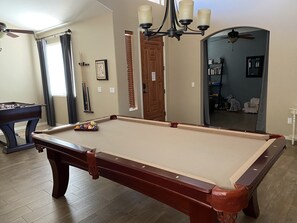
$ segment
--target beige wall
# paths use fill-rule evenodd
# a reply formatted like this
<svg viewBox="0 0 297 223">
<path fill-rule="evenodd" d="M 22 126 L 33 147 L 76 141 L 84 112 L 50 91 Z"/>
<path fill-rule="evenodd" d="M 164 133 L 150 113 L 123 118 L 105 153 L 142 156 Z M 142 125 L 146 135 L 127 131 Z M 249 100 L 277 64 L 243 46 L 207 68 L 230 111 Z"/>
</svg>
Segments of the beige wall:
<svg viewBox="0 0 297 223">
<path fill-rule="evenodd" d="M 296 62 L 297 45 L 295 24 L 297 16 L 294 11 L 297 7 L 297 2 L 288 0 L 282 1 L 271 1 L 265 0 L 252 4 L 247 0 L 234 1 L 230 0 L 223 1 L 215 0 L 208 3 L 212 11 L 211 29 L 206 33 L 209 35 L 223 29 L 236 26 L 250 26 L 262 28 L 270 31 L 269 67 L 268 68 L 268 97 L 267 132 L 280 133 L 289 136 L 292 126 L 287 124 L 287 119 L 290 115 L 288 109 L 293 106 L 297 106 L 297 78 L 296 71 L 293 67 Z M 195 36 L 183 38 L 180 42 L 174 40 L 170 40 L 169 51 L 171 52 L 167 57 L 169 61 L 168 86 L 168 115 L 170 119 L 182 122 L 201 123 L 201 90 L 200 44 L 202 37 Z M 191 87 L 191 81 L 196 81 L 196 88 Z"/>
<path fill-rule="evenodd" d="M 153 6 L 154 22 L 159 23 L 163 15 L 163 7 L 145 0 L 120 0 L 122 1 L 114 0 L 97 0 L 112 10 L 113 14 L 116 56 L 116 65 L 118 81 L 119 101 L 119 114 L 137 117 L 142 117 L 142 99 L 141 88 L 142 84 L 141 79 L 140 65 L 139 42 L 139 30 L 138 25 L 137 10 L 140 5 L 144 4 L 148 4 Z M 129 111 L 128 91 L 127 72 L 126 54 L 125 47 L 125 43 L 124 34 L 125 30 L 133 31 L 134 35 L 134 39 L 133 52 L 135 79 L 136 93 L 136 98 L 138 106 L 138 110 L 134 111 Z"/>
<path fill-rule="evenodd" d="M 72 30 L 73 49 L 74 69 L 76 81 L 78 111 L 79 120 L 81 121 L 112 114 L 118 114 L 138 117 L 142 117 L 142 104 L 140 68 L 139 53 L 139 32 L 137 16 L 137 9 L 140 4 L 151 4 L 154 8 L 154 17 L 155 21 L 161 20 L 163 9 L 164 8 L 152 3 L 149 3 L 145 0 L 139 0 L 136 5 L 133 0 L 112 1 L 106 0 L 98 1 L 107 6 L 112 12 L 81 22 L 64 26 L 39 35 L 38 37 L 42 37 L 70 29 Z M 125 45 L 125 30 L 134 31 L 134 67 L 135 75 L 136 97 L 138 109 L 133 111 L 129 111 L 127 72 L 126 54 Z M 79 61 L 80 53 L 83 57 L 86 63 L 90 63 L 90 67 L 85 67 L 83 71 L 88 83 L 90 94 L 92 110 L 95 112 L 90 114 L 83 112 L 83 104 L 81 88 L 81 67 L 77 65 Z M 109 81 L 96 81 L 94 61 L 98 59 L 108 59 Z M 59 120 L 65 120 L 65 113 L 61 107 L 61 112 L 57 112 Z M 115 88 L 115 94 L 108 93 L 111 86 Z M 102 93 L 97 92 L 98 87 L 102 87 Z M 39 61 L 36 57 L 35 62 Z"/>
<path fill-rule="evenodd" d="M 114 114 L 118 114 L 118 90 L 115 60 L 114 35 L 113 32 L 113 21 L 111 12 L 107 12 L 106 14 L 77 23 L 71 24 L 38 35 L 38 38 L 65 31 L 70 28 L 72 32 L 73 62 L 74 60 L 74 72 L 76 84 L 78 117 L 79 121 L 82 121 L 104 116 Z M 99 60 L 101 59 L 107 59 L 108 63 L 108 67 L 109 81 L 98 81 L 96 77 L 95 60 Z M 82 89 L 81 85 L 82 81 L 82 75 L 84 75 L 84 79 L 88 84 L 92 111 L 95 113 L 84 113 L 83 108 Z M 64 124 L 65 120 L 68 121 L 66 110 L 63 107 L 55 106 L 58 124 Z M 90 64 L 89 66 L 81 67 L 77 64 L 81 61 L 81 56 L 85 62 Z M 61 106 L 63 99 L 59 96 L 57 101 Z M 109 91 L 110 87 L 115 88 L 115 93 L 110 93 Z M 100 94 L 97 87 L 101 87 L 102 91 Z M 37 57 L 35 61 L 39 61 Z"/>
<path fill-rule="evenodd" d="M 39 77 L 38 68 L 36 68 L 33 59 L 37 53 L 37 49 L 35 41 L 33 35 L 17 34 L 20 36 L 17 38 L 12 38 L 8 36 L 4 36 L 0 41 L 0 47 L 2 50 L 0 53 L 0 102 L 8 102 L 12 101 L 30 103 L 43 104 L 43 99 L 41 91 L 41 81 Z M 42 120 L 38 123 L 44 122 L 46 118 L 45 112 L 42 113 Z M 7 22 L 4 23 L 10 28 L 18 28 Z M 4 21 L 0 19 L 0 21 Z"/>
<path fill-rule="evenodd" d="M 136 34 L 134 46 L 134 51 L 136 78 L 138 111 L 128 112 L 128 99 L 124 34 L 124 30 L 130 30 L 138 35 L 137 7 L 144 3 L 153 5 L 154 13 L 154 23 L 158 25 L 163 13 L 163 7 L 141 0 L 137 1 L 131 0 L 98 0 L 112 10 L 112 13 L 62 28 L 61 31 L 70 28 L 73 32 L 73 43 L 74 61 L 78 99 L 79 119 L 84 120 L 113 113 L 142 117 L 142 110 L 140 89 L 141 85 L 138 39 Z M 295 68 L 297 47 L 295 23 L 297 17 L 294 11 L 297 6 L 297 2 L 288 0 L 280 1 L 274 1 L 262 0 L 255 5 L 247 0 L 234 1 L 228 0 L 222 1 L 215 0 L 200 2 L 205 6 L 212 9 L 211 29 L 207 31 L 207 36 L 226 28 L 238 26 L 250 26 L 262 28 L 270 31 L 270 44 L 269 59 L 267 131 L 286 135 L 290 134 L 291 126 L 286 123 L 289 115 L 288 107 L 297 106 L 297 92 L 296 88 L 297 78 Z M 183 36 L 181 41 L 166 38 L 166 64 L 167 108 L 168 120 L 199 124 L 201 123 L 201 85 L 200 48 L 201 40 L 205 37 L 197 36 Z M 4 89 L 0 89 L 0 96 L 2 100 L 40 101 L 39 76 L 39 64 L 36 59 L 36 47 L 33 43 L 33 51 L 27 54 L 19 54 L 21 48 L 23 52 L 31 51 L 28 46 L 17 46 L 17 42 L 12 42 L 13 39 L 2 39 L 1 44 L 4 49 L 8 46 L 11 50 L 6 53 L 4 59 L 4 51 L 0 53 L 1 79 L 7 83 Z M 91 64 L 85 70 L 90 85 L 91 101 L 95 114 L 83 114 L 82 109 L 82 103 L 80 81 L 80 69 L 78 65 L 80 52 L 84 57 L 86 62 Z M 95 80 L 95 72 L 94 63 L 95 59 L 108 59 L 110 80 L 105 82 Z M 27 96 L 13 92 L 9 94 L 6 93 L 13 91 L 11 86 L 18 86 Z M 33 52 L 35 64 L 29 69 L 27 64 L 32 64 L 29 58 Z M 116 87 L 116 94 L 107 93 L 110 87 Z M 103 93 L 97 93 L 97 86 L 102 86 Z M 191 87 L 193 82 L 196 87 Z M 37 73 L 37 79 L 33 76 Z M 21 80 L 18 84 L 15 80 Z M 15 54 L 11 55 L 14 50 Z"/>
<path fill-rule="evenodd" d="M 2 50 L 0 53 L 0 102 L 11 101 L 16 101 L 32 103 L 40 103 L 38 96 L 36 92 L 37 85 L 35 72 L 33 68 L 33 62 L 32 58 L 33 54 L 32 43 L 34 39 L 33 35 L 25 35 L 19 34 L 19 38 L 12 38 L 8 36 L 4 36 L 0 41 L 0 47 Z M 10 24 L 6 23 L 10 27 L 14 27 Z"/>
<path fill-rule="evenodd" d="M 288 108 L 292 106 L 297 106 L 297 98 L 294 94 L 296 91 L 297 76 L 293 68 L 296 59 L 297 43 L 295 39 L 296 33 L 294 27 L 297 17 L 293 10 L 297 6 L 297 2 L 288 0 L 282 1 L 272 1 L 264 0 L 253 6 L 250 1 L 246 0 L 234 1 L 230 0 L 224 1 L 215 0 L 201 3 L 204 7 L 212 9 L 212 17 L 211 28 L 207 32 L 208 36 L 225 28 L 240 26 L 249 26 L 262 28 L 270 31 L 269 71 L 268 84 L 268 94 L 267 131 L 289 135 L 291 126 L 286 123 L 289 116 Z M 181 41 L 166 38 L 166 77 L 167 116 L 168 120 L 197 124 L 201 124 L 202 120 L 201 100 L 202 96 L 201 91 L 201 54 L 200 49 L 201 39 L 208 37 L 194 36 L 183 36 Z M 122 93 L 119 97 L 119 109 L 120 113 L 127 114 L 127 92 L 126 88 L 124 55 L 124 44 L 121 36 L 125 29 L 129 29 L 137 33 L 137 7 L 146 2 L 127 0 L 122 1 L 98 0 L 113 10 L 117 66 L 117 71 L 119 83 L 119 91 Z M 160 17 L 163 15 L 163 8 L 153 4 L 154 14 L 154 23 L 159 24 Z M 136 67 L 139 63 L 137 49 L 138 45 L 135 46 L 137 58 Z M 193 82 L 196 87 L 191 87 Z M 137 82 L 138 86 L 142 82 Z M 140 93 L 137 98 L 141 98 Z"/>
</svg>

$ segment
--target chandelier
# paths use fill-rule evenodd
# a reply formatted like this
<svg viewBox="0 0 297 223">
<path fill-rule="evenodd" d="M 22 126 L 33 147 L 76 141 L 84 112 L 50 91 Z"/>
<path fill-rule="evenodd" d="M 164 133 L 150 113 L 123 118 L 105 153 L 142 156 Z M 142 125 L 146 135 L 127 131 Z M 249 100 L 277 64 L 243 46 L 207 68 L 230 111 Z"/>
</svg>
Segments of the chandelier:
<svg viewBox="0 0 297 223">
<path fill-rule="evenodd" d="M 188 26 L 193 22 L 193 16 L 194 0 L 179 0 L 179 10 L 177 10 L 177 5 L 176 0 L 166 0 L 166 5 L 165 12 L 162 23 L 159 28 L 155 29 L 150 29 L 152 25 L 153 21 L 152 12 L 152 7 L 148 5 L 143 5 L 139 7 L 138 12 L 139 26 L 144 30 L 143 32 L 146 37 L 150 38 L 162 36 L 174 37 L 180 40 L 180 37 L 184 34 L 198 34 L 203 36 L 206 30 L 209 28 L 211 11 L 208 9 L 202 9 L 198 10 L 198 24 L 197 29 L 192 29 Z M 168 16 L 170 20 L 170 28 L 166 31 L 161 31 L 166 21 Z"/>
</svg>

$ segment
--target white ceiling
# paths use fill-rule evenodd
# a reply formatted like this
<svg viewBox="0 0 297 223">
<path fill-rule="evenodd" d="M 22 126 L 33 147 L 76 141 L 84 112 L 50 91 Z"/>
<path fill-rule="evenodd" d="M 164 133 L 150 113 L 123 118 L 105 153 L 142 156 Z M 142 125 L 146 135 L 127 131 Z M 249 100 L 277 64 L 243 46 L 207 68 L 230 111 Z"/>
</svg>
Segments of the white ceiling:
<svg viewBox="0 0 297 223">
<path fill-rule="evenodd" d="M 111 11 L 96 0 L 0 0 L 0 22 L 6 22 L 11 24 L 19 28 L 23 29 L 27 29 L 35 31 L 39 31 L 46 30 L 71 22 L 71 23 L 84 20 L 88 18 L 94 17 Z"/>
<path fill-rule="evenodd" d="M 27 29 L 32 30 L 37 32 L 46 30 L 69 23 L 80 21 L 109 12 L 111 11 L 99 2 L 101 0 L 0 0 L 0 22 L 8 23 L 17 27 L 6 27 L 9 28 L 14 28 Z M 208 0 L 195 0 L 195 12 L 197 11 L 198 7 L 201 8 L 205 7 L 208 8 Z M 122 0 L 115 0 L 120 1 Z"/>
</svg>

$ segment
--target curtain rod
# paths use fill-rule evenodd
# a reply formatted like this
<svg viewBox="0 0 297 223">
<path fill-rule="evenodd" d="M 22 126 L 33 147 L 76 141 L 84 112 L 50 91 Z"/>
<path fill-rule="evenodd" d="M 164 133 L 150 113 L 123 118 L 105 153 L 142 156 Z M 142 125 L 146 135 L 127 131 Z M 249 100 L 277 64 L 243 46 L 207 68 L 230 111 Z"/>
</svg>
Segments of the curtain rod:
<svg viewBox="0 0 297 223">
<path fill-rule="evenodd" d="M 36 40 L 39 40 L 51 38 L 63 35 L 64 34 L 70 34 L 73 32 L 69 29 L 63 32 L 58 33 L 50 35 L 40 38 L 36 38 Z"/>
</svg>

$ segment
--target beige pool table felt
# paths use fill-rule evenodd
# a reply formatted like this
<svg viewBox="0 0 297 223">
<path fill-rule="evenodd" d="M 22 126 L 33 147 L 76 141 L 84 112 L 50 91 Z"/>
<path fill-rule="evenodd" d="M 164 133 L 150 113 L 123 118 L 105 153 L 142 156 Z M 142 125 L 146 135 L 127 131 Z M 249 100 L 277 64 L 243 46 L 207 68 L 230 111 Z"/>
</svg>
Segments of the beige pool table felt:
<svg viewBox="0 0 297 223">
<path fill-rule="evenodd" d="M 54 131 L 50 134 L 63 140 L 89 148 L 96 148 L 96 152 L 103 152 L 152 166 L 196 179 L 205 181 L 219 186 L 225 188 L 234 188 L 234 184 L 239 178 L 250 166 L 269 146 L 274 141 L 273 139 L 266 141 L 268 135 L 252 134 L 248 133 L 224 130 L 217 130 L 208 128 L 185 125 L 179 125 L 179 128 L 170 128 L 169 123 L 146 121 L 137 121 L 127 118 L 119 118 L 116 120 L 106 121 L 106 119 L 98 120 L 99 132 L 76 132 L 71 128 L 66 131 Z"/>
</svg>

